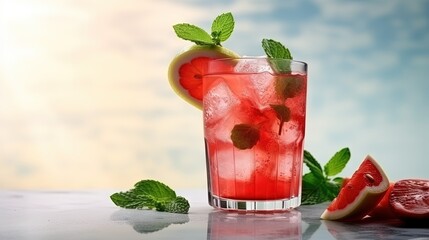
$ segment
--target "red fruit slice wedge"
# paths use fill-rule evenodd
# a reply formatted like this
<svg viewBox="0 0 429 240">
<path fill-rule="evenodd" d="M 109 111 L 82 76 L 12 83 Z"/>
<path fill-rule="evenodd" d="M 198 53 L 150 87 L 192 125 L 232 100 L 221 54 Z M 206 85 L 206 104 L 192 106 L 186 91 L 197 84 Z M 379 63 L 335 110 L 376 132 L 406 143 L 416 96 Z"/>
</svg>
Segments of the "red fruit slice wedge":
<svg viewBox="0 0 429 240">
<path fill-rule="evenodd" d="M 174 91 L 187 102 L 202 110 L 202 104 L 203 92 L 202 85 L 202 76 L 206 73 L 207 67 L 207 63 L 210 59 L 227 58 L 237 58 L 240 56 L 224 47 L 216 46 L 205 46 L 195 45 L 178 55 L 172 60 L 169 66 L 168 74 L 169 82 Z"/>
<path fill-rule="evenodd" d="M 331 203 L 323 213 L 320 218 L 327 220 L 353 220 L 360 219 L 366 215 L 377 205 L 389 187 L 389 180 L 380 166 L 372 157 L 367 156 L 363 161 L 357 170 L 352 176 L 345 186 L 341 189 L 338 195 Z"/>
<path fill-rule="evenodd" d="M 429 220 L 429 180 L 417 179 L 407 179 L 398 181 L 394 185 L 392 191 L 390 195 L 390 205 L 393 212 L 396 216 L 402 219 L 407 220 L 420 220 L 424 219 Z"/>
<path fill-rule="evenodd" d="M 389 200 L 390 202 L 390 194 L 393 188 L 394 184 L 395 183 L 390 183 L 388 190 L 386 192 L 383 197 L 374 209 L 372 209 L 370 213 L 368 215 L 373 218 L 380 219 L 387 219 L 396 218 L 396 217 L 392 211 L 390 205 Z"/>
</svg>

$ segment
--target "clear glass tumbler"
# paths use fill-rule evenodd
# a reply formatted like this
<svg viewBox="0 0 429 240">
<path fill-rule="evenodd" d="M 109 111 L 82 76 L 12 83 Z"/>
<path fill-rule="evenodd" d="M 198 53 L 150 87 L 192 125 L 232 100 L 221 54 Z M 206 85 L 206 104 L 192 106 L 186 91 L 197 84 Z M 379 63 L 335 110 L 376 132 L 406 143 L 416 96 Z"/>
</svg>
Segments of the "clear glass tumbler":
<svg viewBox="0 0 429 240">
<path fill-rule="evenodd" d="M 299 206 L 301 201 L 301 187 L 303 156 L 303 144 L 305 132 L 307 75 L 307 64 L 303 62 L 281 59 L 272 59 L 261 57 L 253 58 L 227 59 L 210 60 L 207 71 L 203 76 L 203 112 L 209 203 L 212 207 L 229 210 L 262 211 L 278 211 L 287 210 Z"/>
</svg>

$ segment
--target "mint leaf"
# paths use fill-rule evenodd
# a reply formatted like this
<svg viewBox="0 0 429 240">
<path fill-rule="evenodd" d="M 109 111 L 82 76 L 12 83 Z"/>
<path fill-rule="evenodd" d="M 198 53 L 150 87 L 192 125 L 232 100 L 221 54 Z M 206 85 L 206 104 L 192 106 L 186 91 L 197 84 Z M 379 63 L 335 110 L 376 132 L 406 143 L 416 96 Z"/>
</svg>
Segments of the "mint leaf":
<svg viewBox="0 0 429 240">
<path fill-rule="evenodd" d="M 211 34 L 213 42 L 217 45 L 220 45 L 220 42 L 226 41 L 231 35 L 233 31 L 235 22 L 233 17 L 231 13 L 229 12 L 230 13 L 225 13 L 220 15 L 213 21 L 211 29 L 212 33 Z"/>
<path fill-rule="evenodd" d="M 310 172 L 303 176 L 302 199 L 302 205 L 309 205 L 321 203 L 328 201 L 332 201 L 338 194 L 340 189 L 340 186 L 334 182 L 323 180 L 321 180 L 312 173 Z"/>
<path fill-rule="evenodd" d="M 216 45 L 211 36 L 204 30 L 194 25 L 189 24 L 185 23 L 180 23 L 182 24 L 177 24 L 173 26 L 175 32 L 178 37 L 183 39 L 186 40 L 191 41 L 198 45 Z"/>
<path fill-rule="evenodd" d="M 321 180 L 321 179 L 325 179 L 321 165 L 317 162 L 317 161 L 311 154 L 311 153 L 305 150 L 304 151 L 304 158 L 303 160 L 305 165 L 309 168 L 311 173 L 318 179 Z"/>
<path fill-rule="evenodd" d="M 167 212 L 176 213 L 187 213 L 190 207 L 189 202 L 184 198 L 180 196 L 178 196 L 172 201 L 167 204 L 166 203 L 165 209 Z"/>
<path fill-rule="evenodd" d="M 260 136 L 259 129 L 252 125 L 248 124 L 238 124 L 236 125 L 235 125 L 231 132 L 231 139 L 233 143 L 234 146 L 238 148 L 243 150 L 246 149 L 251 149 L 259 140 Z"/>
<path fill-rule="evenodd" d="M 324 167 L 324 171 L 327 176 L 334 176 L 340 173 L 344 168 L 350 159 L 351 154 L 349 148 L 343 148 L 334 155 L 328 162 Z"/>
<path fill-rule="evenodd" d="M 207 45 L 212 46 L 216 45 L 221 46 L 221 42 L 226 41 L 231 35 L 234 29 L 235 22 L 232 15 L 229 11 L 228 13 L 224 13 L 216 17 L 212 24 L 211 29 L 211 34 L 199 27 L 191 24 L 185 23 L 177 24 L 173 26 L 175 32 L 178 37 L 186 40 L 191 41 L 198 45 Z"/>
<path fill-rule="evenodd" d="M 275 87 L 276 94 L 283 99 L 292 98 L 299 94 L 303 87 L 303 79 L 298 75 L 286 75 L 288 76 L 281 75 L 276 78 Z"/>
<path fill-rule="evenodd" d="M 189 202 L 182 197 L 177 197 L 175 192 L 171 188 L 164 184 L 160 182 L 153 180 L 142 180 L 135 184 L 133 189 L 131 189 L 125 192 L 120 192 L 112 194 L 110 197 L 114 204 L 120 207 L 126 208 L 137 209 L 155 209 L 158 211 L 164 211 L 178 213 L 187 213 L 189 209 Z"/>
<path fill-rule="evenodd" d="M 110 197 L 113 202 L 118 206 L 125 208 L 140 209 L 147 208 L 151 209 L 156 207 L 156 202 L 152 197 L 144 195 L 139 195 L 132 191 L 126 191 L 128 192 L 123 192 L 115 193 Z"/>
<path fill-rule="evenodd" d="M 338 194 L 340 190 L 341 185 L 338 185 L 337 183 L 330 181 L 326 181 L 324 185 L 325 189 L 325 193 L 326 197 L 329 201 L 332 201 Z"/>
<path fill-rule="evenodd" d="M 134 185 L 135 189 L 133 190 L 136 194 L 143 195 L 147 195 L 151 196 L 159 201 L 167 201 L 172 200 L 177 197 L 176 196 L 175 192 L 169 187 L 166 185 L 158 181 L 152 180 L 143 180 L 138 182 Z"/>
<path fill-rule="evenodd" d="M 275 73 L 286 73 L 291 72 L 290 62 L 284 60 L 291 60 L 293 59 L 289 49 L 279 42 L 271 39 L 263 39 L 262 42 L 262 46 L 265 52 L 269 59 L 269 62 Z"/>
<path fill-rule="evenodd" d="M 301 204 L 304 205 L 309 205 L 321 203 L 329 200 L 326 193 L 325 189 L 323 185 L 325 181 L 321 181 L 319 177 L 317 177 L 312 173 L 311 172 L 304 175 L 302 181 L 302 195 Z"/>
<path fill-rule="evenodd" d="M 263 39 L 262 42 L 262 46 L 265 52 L 269 58 L 284 59 L 293 59 L 291 54 L 288 48 L 287 49 L 284 45 L 277 41 L 270 39 Z"/>
<path fill-rule="evenodd" d="M 343 184 L 344 180 L 345 179 L 341 177 L 337 177 L 331 180 L 337 184 L 337 185 L 341 187 Z"/>
<path fill-rule="evenodd" d="M 345 178 L 337 177 L 331 180 L 329 177 L 337 174 L 341 172 L 350 158 L 350 152 L 348 148 L 344 148 L 336 153 L 328 162 L 323 169 L 319 163 L 308 151 L 304 150 L 304 163 L 310 170 L 310 172 L 305 174 L 302 179 L 302 204 L 307 205 L 316 204 L 333 200 L 338 194 Z"/>
<path fill-rule="evenodd" d="M 276 113 L 277 117 L 280 121 L 279 132 L 278 130 L 278 135 L 281 135 L 282 130 L 284 123 L 290 120 L 291 114 L 290 110 L 287 106 L 283 105 L 276 105 L 272 104 L 274 105 L 270 105 Z"/>
</svg>

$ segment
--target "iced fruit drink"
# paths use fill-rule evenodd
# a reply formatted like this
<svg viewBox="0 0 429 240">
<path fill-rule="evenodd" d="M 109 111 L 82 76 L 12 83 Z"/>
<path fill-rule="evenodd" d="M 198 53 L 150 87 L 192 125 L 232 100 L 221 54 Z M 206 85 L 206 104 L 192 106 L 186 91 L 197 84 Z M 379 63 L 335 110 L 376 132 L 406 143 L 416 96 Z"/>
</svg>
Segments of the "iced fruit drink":
<svg viewBox="0 0 429 240">
<path fill-rule="evenodd" d="M 218 208 L 242 210 L 282 210 L 297 207 L 300 203 L 303 150 L 303 143 L 305 131 L 307 73 L 307 65 L 302 62 L 283 59 L 279 60 L 264 58 L 248 58 L 244 59 L 225 59 L 209 61 L 207 71 L 203 78 L 203 102 L 204 132 L 206 153 L 209 200 L 210 205 Z"/>
</svg>

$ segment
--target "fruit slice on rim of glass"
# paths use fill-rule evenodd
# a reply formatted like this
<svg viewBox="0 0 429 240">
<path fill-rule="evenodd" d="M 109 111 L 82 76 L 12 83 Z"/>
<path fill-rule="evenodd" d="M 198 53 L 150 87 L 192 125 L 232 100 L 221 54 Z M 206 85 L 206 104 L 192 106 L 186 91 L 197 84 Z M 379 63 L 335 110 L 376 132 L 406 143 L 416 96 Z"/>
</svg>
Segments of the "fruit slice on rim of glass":
<svg viewBox="0 0 429 240">
<path fill-rule="evenodd" d="M 231 58 L 238 58 L 239 55 L 226 48 L 219 46 L 214 46 L 194 45 L 177 56 L 171 61 L 168 72 L 169 83 L 175 92 L 186 101 L 201 110 L 202 108 L 203 91 L 202 82 L 202 77 L 207 71 L 208 62 L 210 59 Z"/>
<path fill-rule="evenodd" d="M 389 180 L 380 166 L 372 157 L 367 156 L 347 183 L 340 191 L 338 195 L 331 203 L 323 213 L 320 218 L 327 220 L 355 220 L 360 219 L 367 215 L 380 201 L 389 187 Z"/>
</svg>

